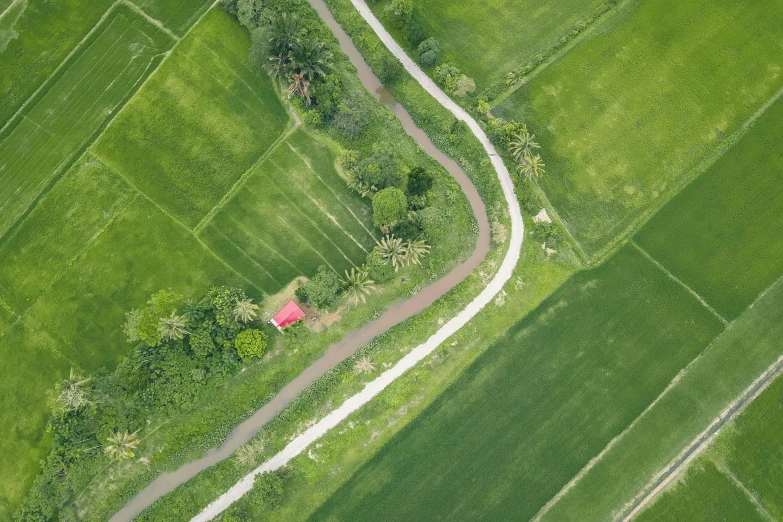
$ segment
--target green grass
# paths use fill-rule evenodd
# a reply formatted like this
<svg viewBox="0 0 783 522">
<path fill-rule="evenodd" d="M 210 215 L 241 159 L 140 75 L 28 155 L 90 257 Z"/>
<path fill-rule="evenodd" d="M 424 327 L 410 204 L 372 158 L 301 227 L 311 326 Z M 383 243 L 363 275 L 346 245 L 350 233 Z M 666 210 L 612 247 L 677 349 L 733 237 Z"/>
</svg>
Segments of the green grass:
<svg viewBox="0 0 783 522">
<path fill-rule="evenodd" d="M 237 29 L 239 23 L 221 9 L 213 9 L 185 39 L 101 137 L 95 147 L 96 153 L 124 175 L 142 191 L 191 228 L 195 227 L 223 197 L 240 177 L 282 133 L 289 118 L 269 78 L 251 72 L 246 65 L 249 35 Z"/>
<path fill-rule="evenodd" d="M 376 233 L 372 224 L 369 200 L 350 190 L 335 169 L 333 152 L 311 134 L 304 131 L 297 131 L 276 148 L 264 161 L 253 168 L 242 185 L 204 230 L 203 237 L 215 250 L 224 252 L 245 276 L 262 280 L 262 288 L 269 293 L 275 293 L 300 274 L 313 275 L 319 265 L 326 264 L 340 273 L 351 266 L 360 265 L 374 245 Z"/>
<path fill-rule="evenodd" d="M 90 30 L 112 4 L 112 0 L 65 0 L 54 2 L 43 0 L 20 0 L 0 21 L 0 127 L 6 123 L 14 113 L 53 72 L 69 53 Z M 11 4 L 13 0 L 1 0 L 0 13 Z"/>
<path fill-rule="evenodd" d="M 438 518 L 481 519 L 531 518 L 581 468 L 650 404 L 685 364 L 694 358 L 723 327 L 698 301 L 632 248 L 625 248 L 602 267 L 576 275 L 483 355 L 426 411 L 386 445 L 311 517 L 315 520 L 430 520 Z"/>
<path fill-rule="evenodd" d="M 172 42 L 168 36 L 125 6 L 119 6 L 64 68 L 62 74 L 47 88 L 45 93 L 0 136 L 0 236 L 1 238 L 30 207 L 38 197 L 94 137 L 108 121 L 113 113 L 137 88 Z"/>
<path fill-rule="evenodd" d="M 776 232 L 783 230 L 783 169 L 783 144 L 779 138 L 783 133 L 783 101 L 779 100 L 767 110 L 735 146 L 694 182 L 681 192 L 650 221 L 636 237 L 637 243 L 667 267 L 676 276 L 690 286 L 729 320 L 737 317 L 757 296 L 783 273 L 783 234 Z"/>
<path fill-rule="evenodd" d="M 187 29 L 195 23 L 199 16 L 205 12 L 212 3 L 208 0 L 130 0 L 147 14 L 160 22 L 175 33 L 181 36 Z"/>
<path fill-rule="evenodd" d="M 650 210 L 692 178 L 701 161 L 718 151 L 732 133 L 774 94 L 783 82 L 783 55 L 780 42 L 783 34 L 783 12 L 778 3 L 697 2 L 650 1 L 629 3 L 577 47 L 510 96 L 495 112 L 500 115 L 527 122 L 540 140 L 548 171 L 540 183 L 567 225 L 589 254 L 601 254 Z"/>
<path fill-rule="evenodd" d="M 493 0 L 489 2 L 478 2 L 474 0 L 431 0 L 416 3 L 414 20 L 421 25 L 427 37 L 434 37 L 439 41 L 441 49 L 441 61 L 455 65 L 476 81 L 479 91 L 486 85 L 505 79 L 506 73 L 530 60 L 533 56 L 554 44 L 560 37 L 569 32 L 576 23 L 587 17 L 605 1 L 601 0 L 559 0 L 552 2 L 540 0 Z M 382 16 L 388 1 L 384 0 L 373 4 L 373 11 Z"/>
<path fill-rule="evenodd" d="M 665 493 L 654 507 L 643 512 L 633 520 L 640 522 L 672 521 L 709 522 L 731 522 L 738 521 L 749 522 L 756 521 L 760 522 L 768 520 L 756 508 L 746 494 L 710 461 L 700 461 L 698 465 L 693 466 L 682 482 L 677 484 L 674 489 Z"/>
</svg>

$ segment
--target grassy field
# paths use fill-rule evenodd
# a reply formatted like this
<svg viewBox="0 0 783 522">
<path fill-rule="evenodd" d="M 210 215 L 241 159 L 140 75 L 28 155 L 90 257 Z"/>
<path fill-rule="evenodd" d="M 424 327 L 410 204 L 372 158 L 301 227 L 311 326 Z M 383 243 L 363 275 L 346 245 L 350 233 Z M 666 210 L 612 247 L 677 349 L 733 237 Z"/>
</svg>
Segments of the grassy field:
<svg viewBox="0 0 783 522">
<path fill-rule="evenodd" d="M 779 1 L 765 3 L 707 2 L 675 2 L 667 0 L 628 3 L 581 44 L 513 94 L 493 112 L 528 123 L 541 141 L 548 170 L 540 184 L 585 251 L 594 255 L 604 252 L 644 214 L 694 176 L 697 165 L 722 147 L 732 133 L 783 85 L 783 54 L 779 43 L 783 32 L 783 10 Z"/>
<path fill-rule="evenodd" d="M 453 64 L 475 80 L 479 89 L 494 82 L 504 80 L 506 73 L 527 62 L 535 55 L 555 43 L 560 37 L 569 32 L 576 23 L 590 15 L 596 8 L 603 4 L 603 0 L 578 1 L 574 0 L 559 0 L 552 2 L 537 0 L 493 0 L 489 2 L 480 2 L 476 0 L 431 0 L 415 4 L 414 20 L 421 25 L 425 35 L 438 39 L 441 49 L 441 61 Z M 388 0 L 373 3 L 373 10 L 379 14 L 389 4 Z"/>
<path fill-rule="evenodd" d="M 334 169 L 334 156 L 330 150 L 305 131 L 297 131 L 271 153 L 264 161 L 253 168 L 240 187 L 217 213 L 201 234 L 207 244 L 224 253 L 246 277 L 261 281 L 260 285 L 268 293 L 275 293 L 299 274 L 313 274 L 319 265 L 326 264 L 338 272 L 362 262 L 374 244 L 377 234 L 373 226 L 369 201 L 348 188 L 345 182 Z"/>
<path fill-rule="evenodd" d="M 681 192 L 652 219 L 635 238 L 636 242 L 667 267 L 671 272 L 701 295 L 727 319 L 734 319 L 766 288 L 783 273 L 783 234 L 774 231 L 783 231 L 783 170 L 783 145 L 779 138 L 783 133 L 783 101 L 778 101 L 767 110 L 737 144 L 694 182 Z"/>
<path fill-rule="evenodd" d="M 312 520 L 428 520 L 444 518 L 477 519 L 531 518 L 572 476 L 646 408 L 688 361 L 701 352 L 723 326 L 694 298 L 633 248 L 626 248 L 600 268 L 575 275 L 477 361 L 446 392 L 363 467 L 313 515 Z"/>
<path fill-rule="evenodd" d="M 114 110 L 132 94 L 173 42 L 167 35 L 125 6 L 118 6 L 104 21 L 100 27 L 63 68 L 61 73 L 38 99 L 0 135 L 0 238 L 4 235 L 13 224 L 94 137 L 110 118 Z"/>
<path fill-rule="evenodd" d="M 270 81 L 251 72 L 246 65 L 249 36 L 246 32 L 233 30 L 236 23 L 224 10 L 215 9 L 186 38 L 97 142 L 95 149 L 103 161 L 111 165 L 168 212 L 191 228 L 195 228 L 239 178 L 282 133 L 289 118 Z"/>
<path fill-rule="evenodd" d="M 184 32 L 194 24 L 200 15 L 204 13 L 213 2 L 209 0 L 131 0 L 137 6 L 150 16 L 160 22 L 175 33 L 181 36 Z"/>
<path fill-rule="evenodd" d="M 4 125 L 19 108 L 46 80 L 93 27 L 112 4 L 112 0 L 64 0 L 55 2 L 40 0 L 0 0 L 0 14 L 13 4 L 0 20 L 0 128 Z"/>
<path fill-rule="evenodd" d="M 635 519 L 643 522 L 685 520 L 703 521 L 722 520 L 780 520 L 783 516 L 783 485 L 780 480 L 780 472 L 783 461 L 781 446 L 783 442 L 783 379 L 779 378 L 760 395 L 736 421 L 726 427 L 706 454 L 698 458 L 675 484 L 663 493 Z"/>
</svg>

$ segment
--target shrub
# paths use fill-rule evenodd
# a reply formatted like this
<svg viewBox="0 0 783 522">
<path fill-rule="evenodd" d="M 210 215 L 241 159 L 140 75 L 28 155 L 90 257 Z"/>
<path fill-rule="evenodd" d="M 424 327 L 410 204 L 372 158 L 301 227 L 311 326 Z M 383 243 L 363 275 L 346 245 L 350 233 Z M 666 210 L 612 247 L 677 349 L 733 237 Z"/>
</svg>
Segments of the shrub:
<svg viewBox="0 0 783 522">
<path fill-rule="evenodd" d="M 407 212 L 407 199 L 404 193 L 399 189 L 394 187 L 390 187 L 382 190 L 374 196 L 372 205 L 373 211 L 373 221 L 376 227 L 388 227 L 393 226 L 402 219 L 404 218 Z"/>
<path fill-rule="evenodd" d="M 337 298 L 340 288 L 340 283 L 338 275 L 327 266 L 320 265 L 314 277 L 298 287 L 294 294 L 302 301 L 309 303 L 319 309 L 328 309 L 334 307 L 337 302 Z"/>
<path fill-rule="evenodd" d="M 267 345 L 268 338 L 266 334 L 258 329 L 248 328 L 237 335 L 235 339 L 235 344 L 239 357 L 246 361 L 254 357 L 259 358 L 262 356 Z"/>
<path fill-rule="evenodd" d="M 385 84 L 392 83 L 403 75 L 404 67 L 400 61 L 390 53 L 383 53 L 375 62 L 373 65 L 373 70 L 380 80 Z"/>
<path fill-rule="evenodd" d="M 400 164 L 397 152 L 390 146 L 386 144 L 375 144 L 373 147 L 373 153 L 358 162 L 353 170 L 354 178 L 358 185 L 372 188 L 372 191 L 376 191 L 391 187 L 402 187 L 405 180 L 404 175 L 400 170 Z"/>
<path fill-rule="evenodd" d="M 424 41 L 427 37 L 422 26 L 418 23 L 414 21 L 409 21 L 406 25 L 404 30 L 404 34 L 409 43 L 414 46 L 417 46 Z"/>
<path fill-rule="evenodd" d="M 384 284 L 389 282 L 394 278 L 395 274 L 394 268 L 391 265 L 384 262 L 376 248 L 375 248 L 367 255 L 366 262 L 366 267 L 370 278 L 378 284 Z"/>
<path fill-rule="evenodd" d="M 426 67 L 435 65 L 438 61 L 440 54 L 440 48 L 438 40 L 434 38 L 428 38 L 420 43 L 417 48 L 419 63 Z"/>
<path fill-rule="evenodd" d="M 409 19 L 413 12 L 413 0 L 393 0 L 386 8 L 391 15 L 399 21 L 404 23 Z"/>
<path fill-rule="evenodd" d="M 411 241 L 420 238 L 423 234 L 423 229 L 417 220 L 407 219 L 400 222 L 392 228 L 392 233 L 397 237 L 401 238 L 406 241 Z"/>
<path fill-rule="evenodd" d="M 475 81 L 463 74 L 458 78 L 452 91 L 452 94 L 458 97 L 463 97 L 470 93 L 475 92 L 476 86 Z"/>
<path fill-rule="evenodd" d="M 268 510 L 270 511 L 276 509 L 282 501 L 285 484 L 290 477 L 291 473 L 285 468 L 274 471 L 263 473 L 256 476 L 254 482 L 253 487 L 248 495 L 248 499 L 251 504 L 257 508 Z"/>
<path fill-rule="evenodd" d="M 426 194 L 432 188 L 434 181 L 433 175 L 420 166 L 416 166 L 409 173 L 407 182 L 406 191 L 409 196 L 421 196 Z"/>
<path fill-rule="evenodd" d="M 368 112 L 357 100 L 347 100 L 346 103 L 341 103 L 332 121 L 331 126 L 339 133 L 349 139 L 354 140 L 361 136 L 361 135 L 369 123 L 369 117 Z"/>
</svg>

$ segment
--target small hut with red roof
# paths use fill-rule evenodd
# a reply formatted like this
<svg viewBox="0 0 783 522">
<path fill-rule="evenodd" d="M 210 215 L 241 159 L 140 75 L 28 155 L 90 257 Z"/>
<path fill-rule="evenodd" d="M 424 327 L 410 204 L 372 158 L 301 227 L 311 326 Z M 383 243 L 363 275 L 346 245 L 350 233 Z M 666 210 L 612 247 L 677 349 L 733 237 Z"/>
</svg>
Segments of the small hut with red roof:
<svg viewBox="0 0 783 522">
<path fill-rule="evenodd" d="M 294 301 L 291 301 L 283 307 L 270 321 L 281 333 L 283 328 L 307 316 Z"/>
</svg>

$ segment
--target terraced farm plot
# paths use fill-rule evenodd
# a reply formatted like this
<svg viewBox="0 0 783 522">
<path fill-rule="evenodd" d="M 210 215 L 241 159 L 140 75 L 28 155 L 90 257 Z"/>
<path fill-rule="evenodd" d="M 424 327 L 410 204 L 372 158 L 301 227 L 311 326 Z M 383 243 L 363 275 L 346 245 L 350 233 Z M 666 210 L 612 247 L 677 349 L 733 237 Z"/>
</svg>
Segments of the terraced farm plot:
<svg viewBox="0 0 783 522">
<path fill-rule="evenodd" d="M 727 426 L 707 452 L 698 458 L 677 482 L 669 489 L 665 491 L 635 519 L 641 522 L 691 520 L 697 521 L 728 520 L 780 520 L 783 516 L 783 485 L 780 480 L 780 471 L 783 465 L 783 379 L 779 378 L 760 395 L 737 420 Z"/>
<path fill-rule="evenodd" d="M 642 230 L 634 240 L 672 272 L 701 295 L 723 315 L 730 319 L 737 317 L 757 296 L 783 273 L 783 159 L 783 100 L 779 100 L 770 107 L 740 141 L 724 156 L 662 209 Z"/>
<path fill-rule="evenodd" d="M 96 143 L 95 154 L 126 177 L 143 192 L 188 226 L 194 228 L 282 133 L 289 118 L 277 95 L 269 78 L 252 72 L 245 66 L 250 35 L 237 29 L 239 23 L 221 9 L 213 9 L 186 38 Z"/>
<path fill-rule="evenodd" d="M 0 135 L 0 237 L 7 233 L 17 219 L 26 212 L 38 197 L 94 137 L 155 66 L 173 42 L 167 35 L 125 6 L 119 6 L 104 21 L 101 26 L 70 61 L 37 102 Z"/>
<path fill-rule="evenodd" d="M 327 146 L 305 131 L 297 131 L 280 144 L 263 162 L 255 166 L 238 189 L 200 234 L 212 248 L 225 254 L 232 264 L 248 278 L 261 281 L 260 285 L 267 293 L 274 293 L 300 274 L 312 276 L 319 265 L 328 265 L 341 274 L 344 269 L 361 264 L 375 243 L 369 201 L 349 189 L 334 168 L 334 156 Z"/>
<path fill-rule="evenodd" d="M 540 183 L 556 209 L 587 252 L 596 255 L 606 250 L 617 236 L 626 233 L 645 213 L 691 178 L 701 161 L 718 151 L 731 134 L 783 86 L 783 3 L 779 0 L 768 2 L 679 2 L 668 0 L 630 2 L 585 41 L 508 98 L 495 112 L 528 123 L 541 140 L 548 171 Z"/>
<path fill-rule="evenodd" d="M 387 444 L 313 515 L 312 520 L 431 520 L 438 519 L 487 520 L 529 519 L 660 394 L 680 369 L 697 355 L 722 329 L 722 324 L 685 290 L 630 246 L 599 268 L 576 275 L 483 355 L 431 406 Z"/>
<path fill-rule="evenodd" d="M 528 62 L 533 56 L 551 46 L 562 36 L 569 32 L 576 23 L 587 17 L 605 2 L 601 0 L 576 1 L 572 0 L 543 1 L 539 0 L 494 0 L 490 2 L 481 2 L 477 0 L 429 0 L 416 3 L 414 20 L 422 26 L 424 34 L 439 41 L 442 53 L 441 61 L 452 63 L 475 80 L 480 90 L 493 82 L 505 80 L 505 75 L 513 69 Z M 378 16 L 383 16 L 383 10 L 390 2 L 385 0 L 371 4 Z"/>
<path fill-rule="evenodd" d="M 107 11 L 112 4 L 112 0 L 61 0 L 54 2 L 43 0 L 0 0 L 0 30 L 0 128 L 4 125 L 21 106 L 48 78 Z"/>
</svg>

